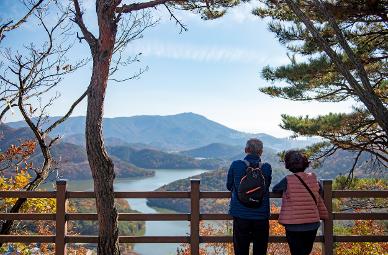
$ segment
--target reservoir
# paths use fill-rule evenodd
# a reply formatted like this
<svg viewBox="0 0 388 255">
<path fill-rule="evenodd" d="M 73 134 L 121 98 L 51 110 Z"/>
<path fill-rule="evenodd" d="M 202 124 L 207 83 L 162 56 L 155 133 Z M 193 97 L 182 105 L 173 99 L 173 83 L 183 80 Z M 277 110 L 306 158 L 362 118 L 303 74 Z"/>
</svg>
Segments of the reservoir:
<svg viewBox="0 0 388 255">
<path fill-rule="evenodd" d="M 208 170 L 196 169 L 155 169 L 155 176 L 142 179 L 116 179 L 114 187 L 115 187 L 115 191 L 152 191 L 162 186 L 177 180 L 186 178 L 206 172 Z M 146 224 L 145 236 L 167 236 L 188 235 L 189 231 L 189 222 L 185 221 L 147 221 Z M 181 246 L 178 244 L 135 244 L 134 251 L 142 255 L 175 255 L 177 250 Z M 153 208 L 147 206 L 146 199 L 128 199 L 131 208 L 143 213 L 159 213 Z M 68 189 L 74 191 L 81 191 L 92 190 L 92 180 L 74 181 L 73 180 L 68 182 Z"/>
</svg>

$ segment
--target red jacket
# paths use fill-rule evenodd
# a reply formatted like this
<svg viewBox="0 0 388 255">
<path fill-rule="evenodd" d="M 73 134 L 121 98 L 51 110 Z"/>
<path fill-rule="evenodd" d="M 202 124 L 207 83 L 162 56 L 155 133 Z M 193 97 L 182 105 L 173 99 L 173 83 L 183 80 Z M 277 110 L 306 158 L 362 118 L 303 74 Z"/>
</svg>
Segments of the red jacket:
<svg viewBox="0 0 388 255">
<path fill-rule="evenodd" d="M 301 177 L 311 190 L 316 198 L 318 205 L 316 205 L 311 195 L 298 178 L 292 174 L 287 176 L 287 190 L 283 193 L 282 200 L 282 205 L 279 218 L 279 222 L 282 224 L 301 224 L 318 222 L 322 219 L 328 219 L 328 212 L 319 193 L 319 186 L 316 175 L 313 173 L 309 173 L 299 172 L 297 176 Z"/>
</svg>

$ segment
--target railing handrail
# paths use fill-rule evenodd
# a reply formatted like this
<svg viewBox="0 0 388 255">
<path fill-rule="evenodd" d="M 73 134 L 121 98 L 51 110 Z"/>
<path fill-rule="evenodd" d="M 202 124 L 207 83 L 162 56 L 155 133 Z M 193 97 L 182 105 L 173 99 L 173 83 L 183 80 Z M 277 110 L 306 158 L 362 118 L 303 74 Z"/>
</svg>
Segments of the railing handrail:
<svg viewBox="0 0 388 255">
<path fill-rule="evenodd" d="M 232 220 L 231 215 L 219 213 L 214 214 L 206 213 L 200 213 L 200 199 L 206 199 L 229 198 L 231 193 L 224 191 L 200 191 L 200 180 L 191 180 L 191 191 L 177 191 L 115 192 L 115 198 L 169 198 L 190 199 L 191 207 L 191 213 L 172 213 L 154 214 L 132 213 L 119 213 L 118 221 L 190 221 L 190 236 L 119 236 L 119 242 L 124 243 L 190 243 L 192 255 L 199 255 L 199 243 L 206 243 L 232 242 L 232 236 L 201 236 L 199 232 L 199 221 L 204 220 Z M 95 198 L 94 192 L 67 191 L 67 182 L 59 179 L 56 191 L 0 191 L 0 198 L 57 198 L 57 213 L 0 213 L 0 220 L 49 220 L 56 221 L 56 235 L 0 235 L 0 242 L 49 243 L 56 243 L 56 255 L 66 255 L 66 244 L 73 243 L 95 243 L 99 240 L 97 236 L 75 236 L 67 235 L 67 222 L 73 220 L 97 220 L 97 213 L 67 213 L 67 207 L 68 199 L 79 198 Z M 323 184 L 325 204 L 329 212 L 329 220 L 323 221 L 323 236 L 316 236 L 316 242 L 323 242 L 323 255 L 333 255 L 334 242 L 388 242 L 388 236 L 334 236 L 333 231 L 333 220 L 388 220 L 388 213 L 382 212 L 367 213 L 363 212 L 332 212 L 332 198 L 388 198 L 388 190 L 353 191 L 343 190 L 332 190 L 332 180 L 324 180 Z M 285 236 L 270 236 L 269 241 L 277 243 L 286 241 Z M 270 220 L 277 220 L 279 216 L 278 212 L 270 215 Z M 281 198 L 280 194 L 270 192 L 270 198 Z"/>
<path fill-rule="evenodd" d="M 190 191 L 131 191 L 129 192 L 115 192 L 115 198 L 190 198 Z M 357 191 L 351 190 L 332 190 L 332 198 L 388 198 L 388 190 L 361 190 Z M 56 198 L 56 191 L 0 191 L 0 198 Z M 201 199 L 210 198 L 214 199 L 219 198 L 230 198 L 230 191 L 201 191 Z M 95 198 L 94 192 L 88 191 L 67 191 L 67 198 Z M 281 194 L 270 192 L 270 198 L 281 198 Z"/>
</svg>

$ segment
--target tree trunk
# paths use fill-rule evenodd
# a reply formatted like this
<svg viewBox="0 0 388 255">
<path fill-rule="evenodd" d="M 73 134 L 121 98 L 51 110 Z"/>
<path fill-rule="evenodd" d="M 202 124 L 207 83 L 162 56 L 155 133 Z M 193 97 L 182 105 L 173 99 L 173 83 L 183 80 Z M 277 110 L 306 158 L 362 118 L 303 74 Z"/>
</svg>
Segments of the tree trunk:
<svg viewBox="0 0 388 255">
<path fill-rule="evenodd" d="M 89 163 L 92 173 L 94 181 L 94 190 L 96 197 L 96 202 L 99 227 L 98 254 L 110 254 L 115 255 L 119 254 L 118 237 L 118 226 L 117 222 L 118 216 L 114 201 L 113 185 L 114 177 L 114 166 L 112 161 L 108 156 L 104 147 L 102 136 L 102 113 L 103 109 L 102 104 L 104 100 L 104 93 L 101 89 L 101 80 L 94 78 L 91 85 L 91 89 L 88 94 L 88 99 L 86 123 L 86 145 Z"/>
<path fill-rule="evenodd" d="M 115 206 L 113 184 L 115 176 L 114 171 L 114 164 L 107 154 L 104 145 L 102 131 L 102 122 L 104 101 L 109 73 L 109 69 L 113 51 L 117 29 L 117 26 L 108 9 L 109 5 L 101 2 L 97 6 L 97 13 L 99 22 L 100 36 L 96 47 L 92 49 L 93 59 L 93 70 L 88 92 L 88 98 L 86 122 L 86 146 L 89 163 L 94 181 L 94 190 L 96 197 L 96 202 L 99 227 L 98 250 L 98 254 L 103 255 L 120 255 L 118 240 L 118 214 Z"/>
</svg>

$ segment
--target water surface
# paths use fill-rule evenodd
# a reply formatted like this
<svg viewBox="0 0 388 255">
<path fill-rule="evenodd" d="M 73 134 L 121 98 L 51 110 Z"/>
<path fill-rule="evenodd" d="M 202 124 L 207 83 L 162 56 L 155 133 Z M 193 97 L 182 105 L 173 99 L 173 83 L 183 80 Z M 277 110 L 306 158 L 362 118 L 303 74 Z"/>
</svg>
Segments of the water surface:
<svg viewBox="0 0 388 255">
<path fill-rule="evenodd" d="M 206 172 L 206 170 L 198 169 L 159 169 L 155 171 L 155 176 L 142 179 L 116 179 L 114 185 L 115 191 L 152 191 L 162 186 L 177 180 L 186 178 Z M 185 221 L 147 221 L 145 235 L 148 236 L 167 236 L 188 235 L 189 231 L 189 222 Z M 179 244 L 135 244 L 134 251 L 142 255 L 171 255 L 175 254 Z M 149 207 L 146 203 L 146 199 L 128 199 L 131 208 L 143 213 L 159 213 L 153 208 Z M 93 184 L 92 180 L 72 181 L 74 180 L 68 182 L 68 190 L 77 191 L 89 191 L 93 189 Z"/>
</svg>

